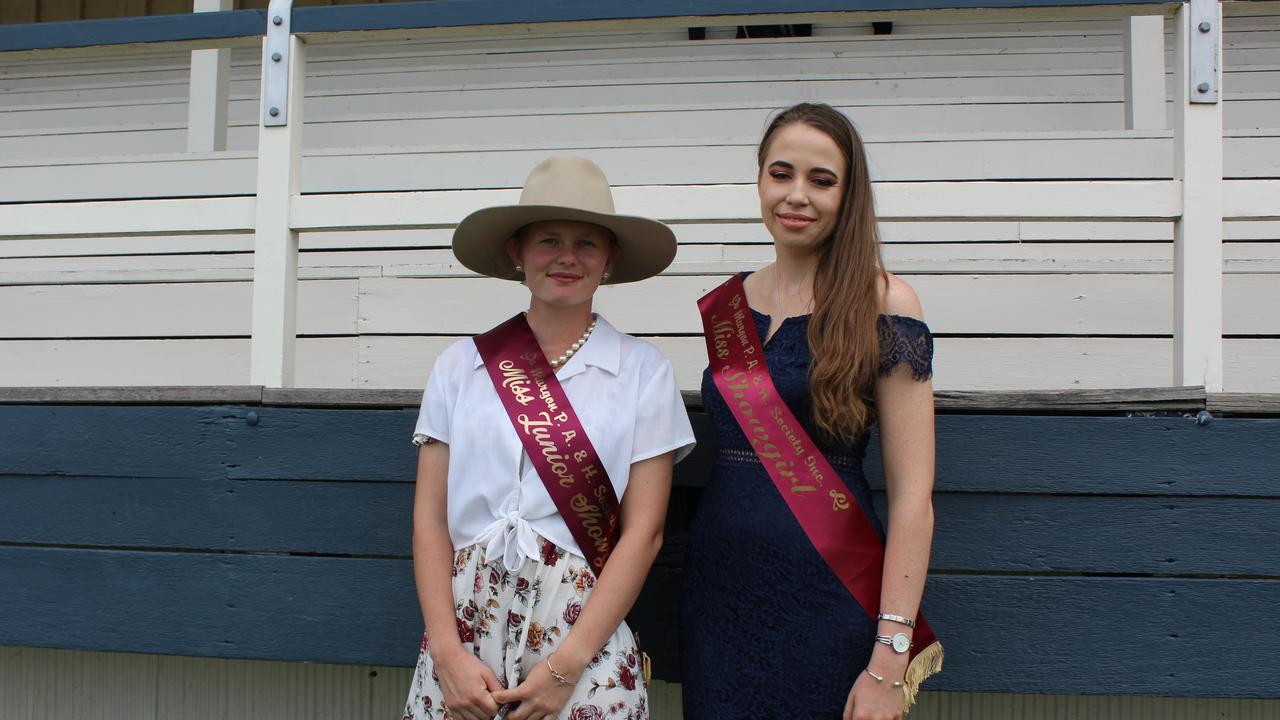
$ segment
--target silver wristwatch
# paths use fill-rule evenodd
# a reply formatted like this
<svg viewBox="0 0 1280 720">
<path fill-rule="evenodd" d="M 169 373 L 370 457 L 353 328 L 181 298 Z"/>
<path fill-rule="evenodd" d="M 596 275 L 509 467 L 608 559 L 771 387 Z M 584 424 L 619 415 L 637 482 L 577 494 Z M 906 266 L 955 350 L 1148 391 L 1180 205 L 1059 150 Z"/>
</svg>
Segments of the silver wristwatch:
<svg viewBox="0 0 1280 720">
<path fill-rule="evenodd" d="M 893 649 L 895 653 L 901 654 L 905 653 L 913 647 L 911 640 L 905 633 L 897 633 L 891 636 L 877 635 L 875 641 L 889 646 Z"/>
</svg>

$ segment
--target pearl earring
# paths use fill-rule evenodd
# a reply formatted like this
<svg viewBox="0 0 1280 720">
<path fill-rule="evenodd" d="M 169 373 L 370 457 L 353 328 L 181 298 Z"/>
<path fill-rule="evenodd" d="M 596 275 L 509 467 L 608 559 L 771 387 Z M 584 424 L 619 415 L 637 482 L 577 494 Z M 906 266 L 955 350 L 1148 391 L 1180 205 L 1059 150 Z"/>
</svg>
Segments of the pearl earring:
<svg viewBox="0 0 1280 720">
<path fill-rule="evenodd" d="M 515 266 L 515 270 L 520 273 L 524 272 L 523 266 L 520 264 L 516 264 Z"/>
<path fill-rule="evenodd" d="M 610 277 L 610 273 L 606 271 L 606 272 L 603 273 L 602 278 L 602 282 L 606 282 L 608 281 Z"/>
</svg>

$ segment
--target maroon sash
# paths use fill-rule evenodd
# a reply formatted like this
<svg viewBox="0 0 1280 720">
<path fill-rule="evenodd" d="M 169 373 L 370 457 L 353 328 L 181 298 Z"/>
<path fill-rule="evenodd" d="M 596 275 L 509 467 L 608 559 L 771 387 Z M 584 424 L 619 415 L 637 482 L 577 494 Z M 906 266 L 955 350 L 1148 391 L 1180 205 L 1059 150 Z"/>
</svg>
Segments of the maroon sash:
<svg viewBox="0 0 1280 720">
<path fill-rule="evenodd" d="M 528 455 L 571 533 L 595 573 L 599 575 L 619 537 L 619 503 L 606 470 L 522 313 L 473 339 L 502 403 Z"/>
<path fill-rule="evenodd" d="M 874 621 L 879 613 L 884 550 L 883 543 L 857 501 L 850 498 L 846 486 L 778 394 L 764 360 L 764 351 L 748 306 L 741 277 L 736 275 L 699 300 L 712 377 L 730 410 L 779 491 L 815 548 L 863 609 Z M 914 642 L 907 678 L 913 697 L 915 684 L 941 666 L 941 647 L 923 617 L 919 615 L 913 637 Z M 922 652 L 936 645 L 920 663 L 915 662 Z"/>
</svg>

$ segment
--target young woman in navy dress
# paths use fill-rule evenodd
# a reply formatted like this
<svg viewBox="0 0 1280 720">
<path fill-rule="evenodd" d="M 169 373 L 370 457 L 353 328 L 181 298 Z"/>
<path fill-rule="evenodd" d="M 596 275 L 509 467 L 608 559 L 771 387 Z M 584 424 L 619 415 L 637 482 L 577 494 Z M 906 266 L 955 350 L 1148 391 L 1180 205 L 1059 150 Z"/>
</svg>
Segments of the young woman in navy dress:
<svg viewBox="0 0 1280 720">
<path fill-rule="evenodd" d="M 690 533 L 682 607 L 683 716 L 698 720 L 774 718 L 836 720 L 895 720 L 905 714 L 903 684 L 913 687 L 942 663 L 940 645 L 926 658 L 929 667 L 908 671 L 909 655 L 889 639 L 901 633 L 911 639 L 925 582 L 933 529 L 934 411 L 931 381 L 933 342 L 915 292 L 905 281 L 884 271 L 867 161 L 860 138 L 846 116 L 825 105 L 801 104 L 782 112 L 768 127 L 758 149 L 758 190 L 763 223 L 775 243 L 776 261 L 744 277 L 745 296 L 778 394 L 822 452 L 885 543 L 877 608 L 863 609 L 817 551 L 759 459 L 708 372 L 703 381 L 703 399 L 716 431 L 717 460 Z M 861 466 L 871 424 L 878 423 L 888 502 L 886 535 Z"/>
</svg>

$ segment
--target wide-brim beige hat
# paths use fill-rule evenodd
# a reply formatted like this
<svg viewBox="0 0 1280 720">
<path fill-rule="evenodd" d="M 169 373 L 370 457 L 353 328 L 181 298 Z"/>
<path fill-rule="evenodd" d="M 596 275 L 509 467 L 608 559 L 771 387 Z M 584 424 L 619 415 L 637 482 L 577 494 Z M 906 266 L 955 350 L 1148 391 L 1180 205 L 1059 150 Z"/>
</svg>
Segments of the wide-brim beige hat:
<svg viewBox="0 0 1280 720">
<path fill-rule="evenodd" d="M 521 280 L 524 274 L 517 271 L 506 249 L 507 240 L 523 225 L 546 220 L 567 220 L 592 223 L 609 229 L 616 237 L 620 252 L 610 273 L 609 284 L 633 282 L 656 275 L 669 266 L 676 254 L 677 245 L 674 233 L 663 223 L 647 218 L 616 214 L 608 180 L 599 167 L 589 160 L 580 157 L 560 156 L 550 158 L 538 164 L 527 178 L 517 205 L 490 207 L 473 212 L 460 223 L 453 236 L 453 253 L 464 266 L 480 274 L 502 279 Z"/>
</svg>

